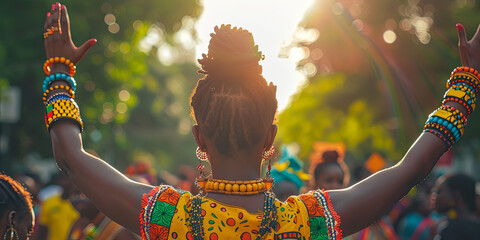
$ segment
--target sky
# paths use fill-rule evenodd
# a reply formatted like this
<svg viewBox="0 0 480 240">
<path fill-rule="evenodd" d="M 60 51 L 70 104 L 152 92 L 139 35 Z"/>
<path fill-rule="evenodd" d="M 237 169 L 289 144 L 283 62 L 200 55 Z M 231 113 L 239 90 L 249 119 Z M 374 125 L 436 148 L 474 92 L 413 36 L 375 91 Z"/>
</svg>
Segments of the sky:
<svg viewBox="0 0 480 240">
<path fill-rule="evenodd" d="M 199 39 L 199 43 L 196 47 L 196 58 L 200 58 L 202 53 L 207 53 L 210 35 L 216 25 L 229 24 L 249 30 L 253 35 L 256 43 L 265 56 L 265 60 L 261 61 L 263 68 L 263 74 L 267 81 L 272 82 L 277 85 L 277 98 L 280 111 L 286 107 L 290 97 L 305 80 L 305 76 L 295 69 L 296 65 L 295 60 L 290 58 L 279 58 L 279 52 L 282 46 L 291 39 L 297 28 L 298 24 L 302 19 L 303 14 L 313 2 L 312 0 L 302 0 L 298 1 L 288 0 L 244 0 L 240 1 L 228 0 L 203 0 L 204 10 L 197 23 L 196 27 Z"/>
</svg>

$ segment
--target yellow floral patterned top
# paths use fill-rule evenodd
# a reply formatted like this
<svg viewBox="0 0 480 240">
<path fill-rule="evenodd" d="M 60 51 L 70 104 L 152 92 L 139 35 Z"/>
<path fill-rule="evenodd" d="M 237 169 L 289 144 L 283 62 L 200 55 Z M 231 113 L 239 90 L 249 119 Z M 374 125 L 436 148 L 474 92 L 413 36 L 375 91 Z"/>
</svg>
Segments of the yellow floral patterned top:
<svg viewBox="0 0 480 240">
<path fill-rule="evenodd" d="M 329 201 L 328 192 L 317 190 L 302 195 L 290 197 L 286 202 L 275 201 L 277 215 L 276 226 L 265 234 L 262 239 L 272 239 L 278 240 L 287 239 L 312 240 L 322 239 L 341 239 L 340 220 Z M 160 239 L 183 239 L 194 240 L 191 230 L 189 222 L 193 196 L 188 192 L 176 190 L 166 184 L 155 188 L 143 197 L 140 219 L 142 238 L 147 240 Z M 261 212 L 254 214 L 248 212 L 242 208 L 221 203 L 204 196 L 201 203 L 201 214 L 203 218 L 203 225 L 204 239 L 214 240 L 221 239 L 238 239 L 245 240 L 256 239 L 263 215 Z"/>
</svg>

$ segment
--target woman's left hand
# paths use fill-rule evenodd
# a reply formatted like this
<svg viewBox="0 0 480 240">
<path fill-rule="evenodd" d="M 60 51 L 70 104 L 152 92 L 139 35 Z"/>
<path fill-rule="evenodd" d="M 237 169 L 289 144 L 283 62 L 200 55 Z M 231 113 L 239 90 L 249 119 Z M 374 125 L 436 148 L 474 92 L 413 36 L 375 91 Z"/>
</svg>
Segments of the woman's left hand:
<svg viewBox="0 0 480 240">
<path fill-rule="evenodd" d="M 76 64 L 80 61 L 92 46 L 96 43 L 97 39 L 91 39 L 87 41 L 79 47 L 76 47 L 71 38 L 70 25 L 68 13 L 66 7 L 57 2 L 58 3 L 53 4 L 50 12 L 48 12 L 44 27 L 44 43 L 47 59 L 58 57 L 63 57 Z M 63 64 L 54 63 L 51 67 L 51 73 L 64 72 L 68 73 L 68 67 Z"/>
<path fill-rule="evenodd" d="M 459 42 L 458 43 L 460 59 L 461 59 L 462 66 L 471 67 L 480 72 L 480 25 L 475 34 L 469 42 L 465 30 L 462 24 L 456 24 L 457 29 L 458 37 Z"/>
</svg>

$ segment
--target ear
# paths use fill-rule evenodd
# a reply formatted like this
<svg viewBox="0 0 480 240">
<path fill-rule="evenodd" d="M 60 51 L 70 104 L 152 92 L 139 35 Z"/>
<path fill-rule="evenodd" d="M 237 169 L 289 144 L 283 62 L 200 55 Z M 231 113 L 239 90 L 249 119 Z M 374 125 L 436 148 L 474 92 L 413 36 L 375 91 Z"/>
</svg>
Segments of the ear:
<svg viewBox="0 0 480 240">
<path fill-rule="evenodd" d="M 7 216 L 7 226 L 10 227 L 14 227 L 15 225 L 16 215 L 17 215 L 16 211 L 10 211 Z"/>
<path fill-rule="evenodd" d="M 265 150 L 269 150 L 273 144 L 277 133 L 278 127 L 276 124 L 272 124 L 269 129 L 267 133 L 267 135 L 265 143 Z"/>
<path fill-rule="evenodd" d="M 197 144 L 202 151 L 206 152 L 206 148 L 205 144 L 203 140 L 203 136 L 198 125 L 194 125 L 192 128 L 192 132 L 194 136 L 197 143 Z"/>
</svg>

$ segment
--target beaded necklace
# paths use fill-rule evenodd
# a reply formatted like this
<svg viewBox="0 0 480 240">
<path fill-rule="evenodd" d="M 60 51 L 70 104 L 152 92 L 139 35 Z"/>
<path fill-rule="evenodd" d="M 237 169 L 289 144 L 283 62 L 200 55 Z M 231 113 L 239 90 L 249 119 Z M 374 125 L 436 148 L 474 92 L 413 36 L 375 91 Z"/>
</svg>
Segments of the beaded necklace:
<svg viewBox="0 0 480 240">
<path fill-rule="evenodd" d="M 260 240 L 267 232 L 271 232 L 271 229 L 275 229 L 277 221 L 277 210 L 275 204 L 275 196 L 273 192 L 267 191 L 265 193 L 264 206 L 263 210 L 264 210 L 262 219 L 256 240 Z M 200 211 L 202 211 L 201 207 L 203 196 L 199 195 L 200 196 L 195 196 L 192 200 L 192 208 L 189 213 L 190 217 L 189 221 L 194 240 L 204 240 L 203 217 Z"/>
</svg>

